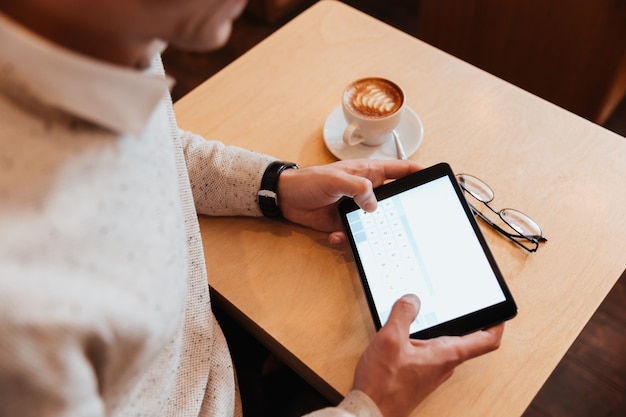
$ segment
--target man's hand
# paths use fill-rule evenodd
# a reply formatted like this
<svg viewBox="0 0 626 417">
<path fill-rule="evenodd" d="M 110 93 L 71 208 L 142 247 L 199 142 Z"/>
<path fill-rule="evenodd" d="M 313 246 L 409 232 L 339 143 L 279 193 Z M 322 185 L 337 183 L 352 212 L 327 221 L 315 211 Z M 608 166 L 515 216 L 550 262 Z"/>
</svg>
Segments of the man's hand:
<svg viewBox="0 0 626 417">
<path fill-rule="evenodd" d="M 355 372 L 354 389 L 364 392 L 376 403 L 385 417 L 403 417 L 407 415 L 441 384 L 451 376 L 456 366 L 467 360 L 494 350 L 499 347 L 504 328 L 503 324 L 461 337 L 442 337 L 426 340 L 409 339 L 409 326 L 416 316 L 420 307 L 419 299 L 413 295 L 407 295 L 397 301 L 386 324 L 379 331 L 360 359 Z"/>
<path fill-rule="evenodd" d="M 422 168 L 414 161 L 404 160 L 383 161 L 379 160 L 348 160 L 322 166 L 309 167 L 297 170 L 286 170 L 281 174 L 278 185 L 279 205 L 284 217 L 289 220 L 317 230 L 330 232 L 329 241 L 334 244 L 345 242 L 345 236 L 343 232 L 337 209 L 337 204 L 340 199 L 345 196 L 354 198 L 358 205 L 366 211 L 375 211 L 377 203 L 373 192 L 373 188 L 383 184 L 386 180 L 401 178 Z"/>
</svg>

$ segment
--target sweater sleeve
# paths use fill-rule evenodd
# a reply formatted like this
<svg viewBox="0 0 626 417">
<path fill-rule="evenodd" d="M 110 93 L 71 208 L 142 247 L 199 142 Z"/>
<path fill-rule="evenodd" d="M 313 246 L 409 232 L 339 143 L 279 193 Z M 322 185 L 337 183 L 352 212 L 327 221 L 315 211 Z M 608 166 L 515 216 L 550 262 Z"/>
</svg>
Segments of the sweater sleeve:
<svg viewBox="0 0 626 417">
<path fill-rule="evenodd" d="M 309 414 L 304 417 L 383 417 L 378 407 L 369 396 L 361 391 L 352 390 L 337 407 L 331 407 L 319 410 Z"/>
<path fill-rule="evenodd" d="M 235 215 L 258 216 L 262 215 L 257 202 L 257 195 L 260 185 L 262 176 L 266 168 L 275 158 L 232 146 L 227 146 L 220 142 L 208 140 L 191 132 L 181 131 L 180 135 L 188 170 L 193 195 L 197 213 L 216 216 L 231 216 Z"/>
</svg>

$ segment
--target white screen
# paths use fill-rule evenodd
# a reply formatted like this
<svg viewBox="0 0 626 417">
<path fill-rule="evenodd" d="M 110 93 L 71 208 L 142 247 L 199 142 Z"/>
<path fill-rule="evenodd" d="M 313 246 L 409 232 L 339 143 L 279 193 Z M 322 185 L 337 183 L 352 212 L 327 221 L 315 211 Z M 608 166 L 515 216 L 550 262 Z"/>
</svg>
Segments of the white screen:
<svg viewBox="0 0 626 417">
<path fill-rule="evenodd" d="M 350 212 L 347 216 L 381 323 L 386 322 L 394 302 L 403 295 L 409 293 L 417 294 L 421 301 L 421 308 L 416 320 L 411 324 L 411 333 L 431 327 L 503 301 L 505 297 L 448 177 L 442 177 L 379 202 L 377 212 L 367 213 L 360 209 Z"/>
</svg>

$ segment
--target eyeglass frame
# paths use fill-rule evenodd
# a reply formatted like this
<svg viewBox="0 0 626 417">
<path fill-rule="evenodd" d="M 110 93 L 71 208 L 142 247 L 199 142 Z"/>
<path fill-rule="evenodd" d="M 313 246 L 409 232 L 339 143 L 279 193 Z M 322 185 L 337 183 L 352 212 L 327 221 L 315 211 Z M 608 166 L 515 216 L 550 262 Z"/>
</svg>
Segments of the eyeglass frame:
<svg viewBox="0 0 626 417">
<path fill-rule="evenodd" d="M 498 232 L 509 239 L 511 241 L 525 250 L 532 253 L 537 251 L 540 242 L 547 242 L 547 238 L 544 237 L 540 227 L 533 219 L 516 209 L 508 209 L 517 211 L 535 223 L 539 228 L 542 234 L 538 236 L 527 236 L 516 231 L 516 228 L 503 218 L 501 213 L 504 209 L 498 211 L 492 208 L 489 204 L 493 199 L 488 202 L 482 200 L 478 198 L 471 192 L 467 190 L 459 178 L 463 176 L 470 176 L 479 180 L 491 190 L 494 195 L 493 191 L 490 186 L 481 179 L 469 174 L 456 174 L 456 179 L 464 193 L 468 193 L 478 201 L 484 204 L 490 211 L 498 216 L 506 225 L 517 232 L 515 234 L 508 232 L 495 223 L 468 201 L 467 202 L 474 214 Z M 531 242 L 534 246 L 530 248 L 521 243 L 519 239 Z"/>
</svg>

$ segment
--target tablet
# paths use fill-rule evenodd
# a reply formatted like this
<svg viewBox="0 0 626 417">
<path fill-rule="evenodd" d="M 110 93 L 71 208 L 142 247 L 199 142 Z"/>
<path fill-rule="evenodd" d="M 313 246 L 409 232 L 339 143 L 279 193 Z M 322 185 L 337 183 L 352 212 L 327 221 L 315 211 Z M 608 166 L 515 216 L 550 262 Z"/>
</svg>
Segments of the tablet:
<svg viewBox="0 0 626 417">
<path fill-rule="evenodd" d="M 374 189 L 379 204 L 376 212 L 368 213 L 358 207 L 352 199 L 343 200 L 338 206 L 373 319 L 377 330 L 385 323 L 396 300 L 409 292 L 418 295 L 421 301 L 421 310 L 410 328 L 411 338 L 425 339 L 445 335 L 461 335 L 489 327 L 514 317 L 517 313 L 516 304 L 492 255 L 461 189 L 449 165 L 441 163 Z"/>
</svg>

